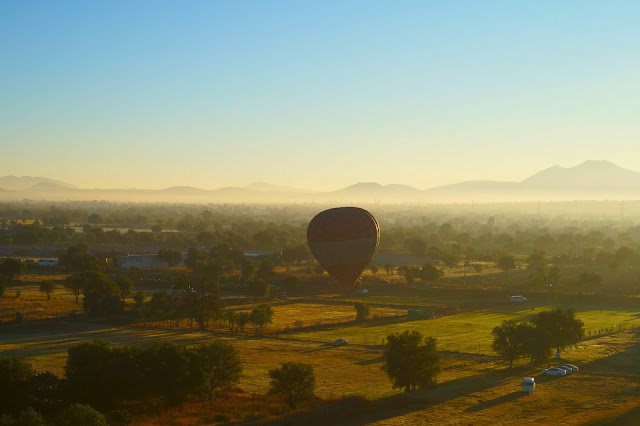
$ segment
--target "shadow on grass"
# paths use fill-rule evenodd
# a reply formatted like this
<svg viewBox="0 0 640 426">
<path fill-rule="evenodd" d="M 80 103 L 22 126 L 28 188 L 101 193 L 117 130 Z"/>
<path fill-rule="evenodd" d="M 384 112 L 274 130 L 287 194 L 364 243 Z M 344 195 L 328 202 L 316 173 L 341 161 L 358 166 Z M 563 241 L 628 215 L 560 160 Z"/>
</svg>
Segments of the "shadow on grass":
<svg viewBox="0 0 640 426">
<path fill-rule="evenodd" d="M 370 365 L 384 362 L 385 358 L 384 356 L 380 356 L 369 360 L 360 361 L 355 363 L 357 365 Z"/>
<path fill-rule="evenodd" d="M 626 375 L 640 376 L 640 362 L 637 361 L 640 359 L 640 343 L 635 343 L 626 348 L 626 349 L 602 358 L 597 359 L 585 364 L 580 368 L 593 373 L 619 374 Z M 634 338 L 638 337 L 637 333 Z"/>
<path fill-rule="evenodd" d="M 520 391 L 516 391 L 490 400 L 481 402 L 474 406 L 470 407 L 465 410 L 467 412 L 474 412 L 494 407 L 501 404 L 508 402 L 514 401 L 528 395 L 528 393 Z"/>
<path fill-rule="evenodd" d="M 485 391 L 501 385 L 514 375 L 522 374 L 516 369 L 498 371 L 488 375 L 478 375 L 456 379 L 439 384 L 435 390 L 413 392 L 412 396 L 400 395 L 395 395 L 374 401 L 370 412 L 348 419 L 348 425 L 363 425 L 390 419 L 444 403 L 462 396 Z M 517 399 L 515 395 L 520 392 L 513 393 L 485 403 L 495 405 Z M 487 408 L 491 405 L 486 405 L 480 409 Z"/>
<path fill-rule="evenodd" d="M 640 406 L 638 406 L 614 418 L 596 422 L 588 423 L 589 425 L 612 426 L 625 426 L 630 425 L 637 426 L 640 421 Z"/>
<path fill-rule="evenodd" d="M 303 351 L 301 352 L 306 354 L 311 353 L 322 351 L 330 350 L 334 349 L 338 349 L 338 348 L 328 344 L 322 344 L 318 346 L 318 347 Z"/>
</svg>

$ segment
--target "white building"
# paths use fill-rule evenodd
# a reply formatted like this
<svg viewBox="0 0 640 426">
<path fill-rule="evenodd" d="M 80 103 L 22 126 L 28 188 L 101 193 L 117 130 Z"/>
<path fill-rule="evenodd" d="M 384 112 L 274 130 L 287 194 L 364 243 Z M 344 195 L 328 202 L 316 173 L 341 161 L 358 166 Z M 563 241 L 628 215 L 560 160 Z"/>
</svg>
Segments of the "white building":
<svg viewBox="0 0 640 426">
<path fill-rule="evenodd" d="M 58 259 L 40 259 L 37 261 L 37 265 L 40 266 L 57 266 L 58 264 Z"/>
</svg>

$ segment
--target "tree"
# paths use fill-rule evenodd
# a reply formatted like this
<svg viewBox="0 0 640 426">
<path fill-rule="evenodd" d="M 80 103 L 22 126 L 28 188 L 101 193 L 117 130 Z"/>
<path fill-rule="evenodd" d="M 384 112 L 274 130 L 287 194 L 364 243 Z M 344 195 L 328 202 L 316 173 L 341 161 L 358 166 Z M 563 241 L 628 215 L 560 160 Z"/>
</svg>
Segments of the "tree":
<svg viewBox="0 0 640 426">
<path fill-rule="evenodd" d="M 509 362 L 509 368 L 512 368 L 514 360 L 528 353 L 527 348 L 533 325 L 529 323 L 518 323 L 514 320 L 504 320 L 501 325 L 495 327 L 492 331 L 493 338 L 492 349 L 502 357 Z"/>
<path fill-rule="evenodd" d="M 407 267 L 402 267 L 402 273 L 407 283 L 413 283 L 416 279 L 420 277 L 421 273 L 421 272 L 420 268 L 413 266 L 405 266 Z"/>
<path fill-rule="evenodd" d="M 212 397 L 217 389 L 221 389 L 226 388 L 238 382 L 241 376 L 243 369 L 238 350 L 231 344 L 217 340 L 211 343 L 199 345 L 188 349 L 191 357 L 190 376 L 190 380 L 196 384 L 196 392 L 202 396 L 207 397 Z"/>
<path fill-rule="evenodd" d="M 250 295 L 257 299 L 264 297 L 268 297 L 270 293 L 269 286 L 268 282 L 261 278 L 257 278 L 249 284 L 248 291 L 249 295 Z"/>
<path fill-rule="evenodd" d="M 95 426 L 109 426 L 104 415 L 90 406 L 77 403 L 71 405 L 64 410 L 63 411 L 57 424 L 61 426 L 84 426 L 88 425 Z"/>
<path fill-rule="evenodd" d="M 69 291 L 75 296 L 75 302 L 78 303 L 79 296 L 82 292 L 84 285 L 84 280 L 82 276 L 78 274 L 79 275 L 72 275 L 67 277 L 63 285 Z"/>
<path fill-rule="evenodd" d="M 455 254 L 451 253 L 450 254 L 446 254 L 442 259 L 442 260 L 446 266 L 447 266 L 451 269 L 456 266 L 460 260 L 459 256 Z"/>
<path fill-rule="evenodd" d="M 379 271 L 379 266 L 375 264 L 371 264 L 369 267 L 370 271 L 371 271 L 373 276 Z"/>
<path fill-rule="evenodd" d="M 77 244 L 77 245 L 69 247 L 66 252 L 59 257 L 59 264 L 65 267 L 66 271 L 71 272 L 104 271 L 104 262 L 102 262 L 95 256 L 88 253 L 89 246 L 85 244 Z"/>
<path fill-rule="evenodd" d="M 282 395 L 291 408 L 295 409 L 300 402 L 314 399 L 315 381 L 315 376 L 313 368 L 310 364 L 291 362 L 284 362 L 279 369 L 274 369 L 269 371 L 269 376 L 271 379 L 269 393 L 274 394 Z"/>
<path fill-rule="evenodd" d="M 293 275 L 287 275 L 282 279 L 281 283 L 281 287 L 284 291 L 289 292 L 294 291 L 302 287 L 303 284 L 299 278 Z"/>
<path fill-rule="evenodd" d="M 140 309 L 146 298 L 144 292 L 140 291 L 138 291 L 133 295 L 133 299 L 136 305 L 136 309 Z"/>
<path fill-rule="evenodd" d="M 87 217 L 87 222 L 93 225 L 100 224 L 104 221 L 103 220 L 101 216 L 95 213 L 92 214 Z"/>
<path fill-rule="evenodd" d="M 130 278 L 126 277 L 120 277 L 116 282 L 117 285 L 120 291 L 120 295 L 122 302 L 124 302 L 126 297 L 132 294 L 132 291 L 134 286 L 133 282 Z"/>
<path fill-rule="evenodd" d="M 528 256 L 527 261 L 527 269 L 536 271 L 544 274 L 548 261 L 547 255 L 545 251 L 537 251 Z"/>
<path fill-rule="evenodd" d="M 442 276 L 442 270 L 438 268 L 430 262 L 426 262 L 422 267 L 419 272 L 419 278 L 424 281 L 438 281 Z"/>
<path fill-rule="evenodd" d="M 387 274 L 388 275 L 392 275 L 395 269 L 395 265 L 391 264 L 385 264 L 384 267 L 385 271 Z"/>
<path fill-rule="evenodd" d="M 594 272 L 583 271 L 579 276 L 577 281 L 577 285 L 581 288 L 588 291 L 593 292 L 597 292 L 602 289 L 603 283 L 603 279 L 600 275 Z"/>
<path fill-rule="evenodd" d="M 572 307 L 565 310 L 559 308 L 551 311 L 542 311 L 532 318 L 531 321 L 535 326 L 537 332 L 544 341 L 548 342 L 550 347 L 555 348 L 558 355 L 565 347 L 575 345 L 583 339 L 584 335 L 584 323 L 579 319 L 575 317 L 575 311 Z"/>
<path fill-rule="evenodd" d="M 436 386 L 437 375 L 441 372 L 440 361 L 440 355 L 436 348 L 437 340 L 432 337 L 425 338 L 417 331 L 406 331 L 401 334 L 394 333 L 387 336 L 386 343 L 386 360 L 382 368 L 387 374 L 392 383 L 393 388 L 404 388 L 406 392 L 413 391 L 417 388 L 424 389 Z"/>
<path fill-rule="evenodd" d="M 113 347 L 110 343 L 102 340 L 94 340 L 69 347 L 67 360 L 64 368 L 66 377 L 66 392 L 73 401 L 90 404 L 97 407 L 110 408 L 118 401 L 142 397 L 142 386 L 145 381 L 145 370 L 140 361 L 140 350 L 130 346 Z"/>
<path fill-rule="evenodd" d="M 172 267 L 178 264 L 182 260 L 182 256 L 180 252 L 176 250 L 172 250 L 165 248 L 161 248 L 157 254 L 157 258 L 167 263 L 168 266 Z"/>
<path fill-rule="evenodd" d="M 25 408 L 28 400 L 30 382 L 35 374 L 31 365 L 24 358 L 16 357 L 8 357 L 4 358 L 0 358 L 0 414 L 7 413 L 16 413 Z"/>
<path fill-rule="evenodd" d="M 235 323 L 237 324 L 239 331 L 243 331 L 244 328 L 250 321 L 251 314 L 248 312 L 238 312 L 235 319 Z"/>
<path fill-rule="evenodd" d="M 104 314 L 109 315 L 120 311 L 124 308 L 124 304 L 120 300 L 120 290 L 117 284 L 109 277 L 101 272 L 93 271 L 80 274 L 77 279 L 82 284 L 83 302 L 85 309 L 90 316 L 98 316 Z"/>
<path fill-rule="evenodd" d="M 354 304 L 354 308 L 357 312 L 356 316 L 356 320 L 359 321 L 366 319 L 370 315 L 371 307 L 363 302 L 357 302 Z"/>
<path fill-rule="evenodd" d="M 548 272 L 547 276 L 549 281 L 550 289 L 551 292 L 551 286 L 552 286 L 557 289 L 561 274 L 560 269 L 557 265 L 553 265 L 548 268 Z"/>
<path fill-rule="evenodd" d="M 506 254 L 501 256 L 500 256 L 497 261 L 497 265 L 499 269 L 503 270 L 505 273 L 516 268 L 516 266 L 515 257 L 511 255 Z"/>
<path fill-rule="evenodd" d="M 273 320 L 274 310 L 267 304 L 262 304 L 253 309 L 250 315 L 250 322 L 262 329 L 268 324 L 271 324 Z"/>
<path fill-rule="evenodd" d="M 11 258 L 6 258 L 3 263 L 0 264 L 0 274 L 4 280 L 9 281 L 14 280 L 16 276 L 24 274 L 27 270 L 26 265 L 17 259 Z"/>
<path fill-rule="evenodd" d="M 193 382 L 190 378 L 190 362 L 193 358 L 189 353 L 184 345 L 179 345 L 173 342 L 165 341 L 155 343 L 143 350 L 141 356 L 141 365 L 144 365 L 146 371 L 145 378 L 146 394 L 157 394 L 167 399 L 169 403 L 174 404 L 182 401 L 187 397 L 189 390 L 193 388 Z"/>
<path fill-rule="evenodd" d="M 424 259 L 427 255 L 427 241 L 419 238 L 414 238 L 416 239 L 411 239 L 405 240 L 405 246 L 409 251 L 417 259 Z"/>
<path fill-rule="evenodd" d="M 196 272 L 200 270 L 202 266 L 208 262 L 208 256 L 206 252 L 194 247 L 191 247 L 188 252 L 184 264 L 193 271 Z"/>
<path fill-rule="evenodd" d="M 46 280 L 41 283 L 39 287 L 39 291 L 46 294 L 48 302 L 51 298 L 51 296 L 56 289 L 57 285 L 54 281 L 50 280 Z"/>
<path fill-rule="evenodd" d="M 306 244 L 298 244 L 300 245 L 286 247 L 282 249 L 281 256 L 281 260 L 286 264 L 299 263 L 312 257 L 309 249 Z"/>
<path fill-rule="evenodd" d="M 10 424 L 17 426 L 46 426 L 47 424 L 43 417 L 35 410 L 30 406 L 18 414 L 17 418 Z M 4 425 L 0 419 L 0 424 Z"/>
<path fill-rule="evenodd" d="M 252 281 L 254 278 L 256 270 L 256 265 L 254 261 L 245 261 L 242 265 L 241 269 L 241 273 L 242 281 L 245 283 Z"/>
<path fill-rule="evenodd" d="M 258 264 L 256 274 L 257 278 L 269 282 L 273 280 L 275 276 L 275 267 L 272 260 L 268 258 L 263 258 Z"/>
</svg>

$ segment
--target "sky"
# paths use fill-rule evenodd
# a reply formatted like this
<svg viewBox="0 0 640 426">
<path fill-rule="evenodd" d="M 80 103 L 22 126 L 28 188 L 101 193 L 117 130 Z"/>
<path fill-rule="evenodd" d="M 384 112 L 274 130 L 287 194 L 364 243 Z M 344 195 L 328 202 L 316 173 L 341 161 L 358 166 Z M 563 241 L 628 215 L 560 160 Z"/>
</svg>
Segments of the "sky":
<svg viewBox="0 0 640 426">
<path fill-rule="evenodd" d="M 61 180 L 83 188 L 163 188 L 181 185 L 210 189 L 261 182 L 317 190 L 333 190 L 359 182 L 407 184 L 421 189 L 468 180 L 519 181 L 551 165 L 574 166 L 586 160 L 606 160 L 640 172 L 640 2 L 636 1 L 342 1 L 108 1 L 3 1 L 0 10 L 0 175 L 40 176 Z"/>
</svg>

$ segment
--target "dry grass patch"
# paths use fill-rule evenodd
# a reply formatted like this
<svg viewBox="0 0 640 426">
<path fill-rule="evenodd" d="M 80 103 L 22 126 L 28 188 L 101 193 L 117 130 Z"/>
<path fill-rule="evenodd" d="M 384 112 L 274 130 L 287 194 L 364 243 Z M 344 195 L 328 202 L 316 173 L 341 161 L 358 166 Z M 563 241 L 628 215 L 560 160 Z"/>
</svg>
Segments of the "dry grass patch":
<svg viewBox="0 0 640 426">
<path fill-rule="evenodd" d="M 274 312 L 273 323 L 267 327 L 271 330 L 275 329 L 282 330 L 289 328 L 294 328 L 345 322 L 355 320 L 356 312 L 353 305 L 317 304 L 309 303 L 295 303 L 289 304 L 272 305 Z M 386 317 L 391 316 L 406 315 L 406 310 L 389 308 L 372 307 L 371 312 L 371 317 Z"/>
</svg>

